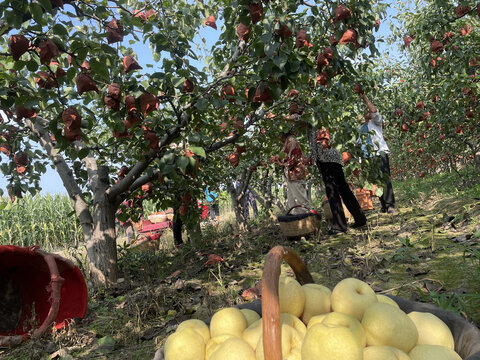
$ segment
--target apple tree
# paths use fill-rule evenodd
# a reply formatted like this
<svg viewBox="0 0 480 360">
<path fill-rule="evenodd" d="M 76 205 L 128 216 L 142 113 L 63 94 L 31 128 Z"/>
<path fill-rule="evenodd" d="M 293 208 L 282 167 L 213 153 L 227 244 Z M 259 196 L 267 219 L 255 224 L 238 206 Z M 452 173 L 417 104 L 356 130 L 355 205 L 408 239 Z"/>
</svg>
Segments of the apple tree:
<svg viewBox="0 0 480 360">
<path fill-rule="evenodd" d="M 162 205 L 178 207 L 185 219 L 195 221 L 195 199 L 201 195 L 218 168 L 231 167 L 224 157 L 214 155 L 235 143 L 241 147 L 243 139 L 257 136 L 265 128 L 265 145 L 275 142 L 280 128 L 290 127 L 265 115 L 288 113 L 294 101 L 303 107 L 302 120 L 314 127 L 329 127 L 333 133 L 356 122 L 344 105 L 352 102 L 358 62 L 370 64 L 376 52 L 374 32 L 385 9 L 384 5 L 368 1 L 342 3 L 331 1 L 311 4 L 305 1 L 284 0 L 186 1 L 145 1 L 119 0 L 114 2 L 83 0 L 1 0 L 0 5 L 1 44 L 0 59 L 0 108 L 9 118 L 0 125 L 0 149 L 7 160 L 0 166 L 9 183 L 8 190 L 12 197 L 39 190 L 39 177 L 50 165 L 57 171 L 70 198 L 84 234 L 92 279 L 96 285 L 111 285 L 117 278 L 116 256 L 115 213 L 123 200 L 146 196 Z M 207 32 L 218 40 L 209 47 L 205 38 Z M 244 158 L 254 160 L 254 152 L 250 151 Z"/>
<path fill-rule="evenodd" d="M 478 29 L 480 25 L 480 6 L 473 2 L 438 2 L 428 1 L 417 6 L 408 3 L 400 3 L 398 18 L 399 24 L 394 30 L 394 36 L 401 44 L 402 58 L 398 61 L 393 61 L 381 68 L 385 85 L 381 95 L 384 110 L 395 123 L 395 127 L 387 131 L 387 136 L 392 138 L 394 156 L 397 162 L 395 172 L 402 176 L 413 175 L 422 177 L 426 174 L 449 169 L 457 170 L 457 165 L 473 164 L 478 171 L 480 167 L 480 110 L 478 101 L 480 93 L 479 79 L 480 55 L 478 46 L 480 39 Z"/>
</svg>

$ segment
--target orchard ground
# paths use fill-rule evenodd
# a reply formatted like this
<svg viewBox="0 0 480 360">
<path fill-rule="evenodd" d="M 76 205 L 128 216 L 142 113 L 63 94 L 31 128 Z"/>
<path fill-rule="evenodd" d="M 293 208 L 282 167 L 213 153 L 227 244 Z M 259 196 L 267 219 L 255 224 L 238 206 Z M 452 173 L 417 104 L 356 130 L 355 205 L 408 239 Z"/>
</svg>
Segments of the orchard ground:
<svg viewBox="0 0 480 360">
<path fill-rule="evenodd" d="M 204 230 L 204 242 L 197 244 L 189 244 L 180 249 L 174 248 L 171 233 L 164 233 L 158 253 L 131 251 L 119 245 L 119 265 L 123 281 L 107 291 L 90 291 L 88 315 L 66 330 L 55 332 L 36 341 L 29 341 L 14 349 L 0 351 L 0 357 L 6 360 L 68 358 L 91 359 L 150 359 L 180 321 L 190 318 L 207 319 L 218 309 L 248 301 L 243 297 L 255 295 L 255 284 L 261 279 L 264 257 L 271 248 L 279 244 L 292 247 L 306 263 L 316 282 L 332 288 L 339 280 L 348 277 L 356 277 L 369 283 L 375 291 L 433 303 L 466 317 L 478 326 L 480 322 L 480 246 L 480 183 L 467 173 L 451 173 L 394 183 L 398 204 L 398 213 L 393 215 L 379 213 L 380 203 L 374 198 L 375 209 L 368 212 L 368 227 L 360 230 L 349 230 L 346 235 L 325 236 L 328 225 L 322 221 L 322 231 L 316 236 L 294 242 L 285 240 L 275 220 L 267 218 L 253 220 L 250 233 L 241 233 L 236 230 L 233 217 L 224 216 L 218 224 L 207 225 Z M 207 265 L 209 254 L 219 255 L 224 261 Z M 284 264 L 282 272 L 291 275 L 292 271 Z"/>
</svg>

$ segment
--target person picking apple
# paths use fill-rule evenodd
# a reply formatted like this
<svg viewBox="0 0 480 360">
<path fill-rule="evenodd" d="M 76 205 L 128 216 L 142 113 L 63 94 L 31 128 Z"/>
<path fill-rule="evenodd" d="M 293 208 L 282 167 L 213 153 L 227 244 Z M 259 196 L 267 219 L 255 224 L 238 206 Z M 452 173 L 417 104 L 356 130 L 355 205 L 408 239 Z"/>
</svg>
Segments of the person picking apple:
<svg viewBox="0 0 480 360">
<path fill-rule="evenodd" d="M 383 118 L 379 113 L 375 105 L 369 100 L 360 84 L 356 84 L 354 90 L 367 106 L 367 108 L 364 116 L 365 122 L 359 129 L 359 133 L 368 133 L 373 131 L 373 134 L 369 136 L 367 143 L 371 144 L 376 152 L 376 156 L 380 159 L 381 163 L 380 169 L 383 175 L 387 175 L 388 180 L 385 181 L 384 191 L 380 199 L 382 207 L 382 211 L 391 214 L 395 213 L 395 200 L 394 193 L 391 181 L 390 171 L 389 156 L 390 150 L 383 136 Z"/>
<path fill-rule="evenodd" d="M 310 211 L 305 208 L 310 208 L 310 201 L 307 193 L 306 182 L 306 178 L 308 171 L 305 165 L 303 153 L 299 143 L 291 129 L 289 132 L 282 132 L 279 137 L 279 140 L 284 144 L 283 151 L 285 154 L 283 161 L 276 160 L 275 163 L 280 164 L 284 167 L 284 179 L 287 191 L 287 207 L 290 209 L 298 205 L 301 205 L 305 207 L 297 207 L 292 210 L 291 214 L 299 214 Z"/>
<path fill-rule="evenodd" d="M 343 170 L 343 161 L 342 156 L 338 150 L 331 145 L 330 132 L 326 129 L 319 129 L 316 134 L 316 138 L 311 140 L 312 144 L 311 147 L 314 148 L 315 159 L 325 185 L 326 193 L 332 214 L 332 226 L 327 234 L 332 235 L 347 231 L 347 222 L 342 204 L 342 200 L 354 218 L 355 222 L 351 228 L 358 228 L 366 225 L 366 217 L 359 204 L 357 199 L 346 182 Z"/>
</svg>

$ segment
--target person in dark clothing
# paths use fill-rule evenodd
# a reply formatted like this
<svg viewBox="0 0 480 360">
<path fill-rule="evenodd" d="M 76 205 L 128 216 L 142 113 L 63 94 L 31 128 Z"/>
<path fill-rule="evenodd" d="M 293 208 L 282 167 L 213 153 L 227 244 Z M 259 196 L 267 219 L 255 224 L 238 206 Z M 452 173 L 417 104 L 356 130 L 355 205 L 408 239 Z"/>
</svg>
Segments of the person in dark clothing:
<svg viewBox="0 0 480 360">
<path fill-rule="evenodd" d="M 328 234 L 335 234 L 347 231 L 347 222 L 343 208 L 342 201 L 353 216 L 355 222 L 352 228 L 358 228 L 366 225 L 366 217 L 359 204 L 357 199 L 346 182 L 343 170 L 343 162 L 342 157 L 338 150 L 330 146 L 330 137 L 328 131 L 324 130 L 318 130 L 316 138 L 316 163 L 322 175 L 326 190 L 326 193 L 332 214 L 332 226 Z"/>
<path fill-rule="evenodd" d="M 172 228 L 174 240 L 174 245 L 177 247 L 183 245 L 182 234 L 182 232 L 183 222 L 179 213 L 179 207 L 174 208 L 174 214 Z"/>
</svg>

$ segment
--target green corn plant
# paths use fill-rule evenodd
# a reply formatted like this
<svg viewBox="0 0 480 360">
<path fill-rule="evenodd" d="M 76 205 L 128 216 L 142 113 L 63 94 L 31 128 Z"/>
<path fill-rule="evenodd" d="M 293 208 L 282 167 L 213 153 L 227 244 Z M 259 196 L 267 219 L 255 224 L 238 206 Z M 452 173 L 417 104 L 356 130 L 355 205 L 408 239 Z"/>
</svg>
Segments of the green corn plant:
<svg viewBox="0 0 480 360">
<path fill-rule="evenodd" d="M 37 195 L 32 197 L 28 196 L 0 208 L 0 245 L 10 244 L 21 246 L 27 246 L 38 245 L 43 249 L 49 251 L 72 246 L 77 246 L 84 239 L 77 219 L 72 214 L 73 208 L 68 197 L 64 195 L 58 195 L 53 196 L 48 194 L 44 196 Z M 9 200 L 2 198 L 1 201 L 2 204 Z"/>
</svg>

